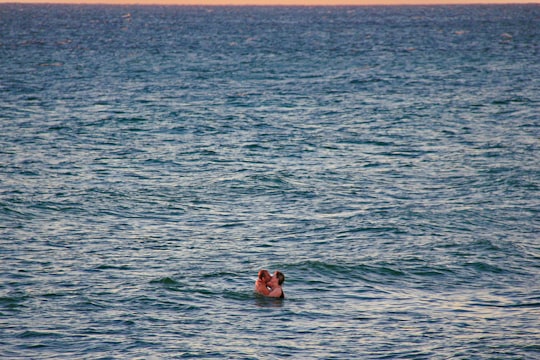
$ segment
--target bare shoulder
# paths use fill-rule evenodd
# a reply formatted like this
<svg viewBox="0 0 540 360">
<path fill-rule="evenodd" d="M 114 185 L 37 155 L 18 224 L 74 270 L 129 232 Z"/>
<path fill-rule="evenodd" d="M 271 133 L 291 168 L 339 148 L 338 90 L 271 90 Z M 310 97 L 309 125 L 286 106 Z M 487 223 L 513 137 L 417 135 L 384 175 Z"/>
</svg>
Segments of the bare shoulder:
<svg viewBox="0 0 540 360">
<path fill-rule="evenodd" d="M 283 291 L 281 287 L 276 287 L 278 288 L 274 288 L 268 295 L 270 297 L 279 298 L 284 297 L 284 295 Z"/>
</svg>

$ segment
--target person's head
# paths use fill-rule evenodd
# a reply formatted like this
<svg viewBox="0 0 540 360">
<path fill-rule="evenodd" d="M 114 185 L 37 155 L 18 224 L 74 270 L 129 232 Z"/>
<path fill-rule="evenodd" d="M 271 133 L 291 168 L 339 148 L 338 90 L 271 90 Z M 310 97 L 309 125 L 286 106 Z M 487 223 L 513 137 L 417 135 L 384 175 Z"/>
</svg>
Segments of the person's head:
<svg viewBox="0 0 540 360">
<path fill-rule="evenodd" d="M 274 274 L 274 278 L 275 276 L 278 280 L 278 284 L 281 286 L 285 280 L 285 277 L 283 273 L 279 271 L 276 271 Z"/>
<path fill-rule="evenodd" d="M 258 278 L 264 282 L 267 282 L 271 280 L 271 276 L 268 270 L 261 269 L 258 274 Z"/>
</svg>

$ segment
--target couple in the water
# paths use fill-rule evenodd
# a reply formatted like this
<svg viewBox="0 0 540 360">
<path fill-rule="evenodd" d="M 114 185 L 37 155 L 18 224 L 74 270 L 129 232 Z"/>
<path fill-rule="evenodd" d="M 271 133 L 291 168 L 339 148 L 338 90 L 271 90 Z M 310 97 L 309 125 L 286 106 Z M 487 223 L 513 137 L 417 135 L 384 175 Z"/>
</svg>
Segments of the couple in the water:
<svg viewBox="0 0 540 360">
<path fill-rule="evenodd" d="M 255 283 L 255 292 L 262 295 L 275 298 L 285 298 L 283 290 L 281 286 L 285 280 L 284 274 L 279 271 L 276 271 L 273 276 L 266 270 L 260 270 L 258 274 L 258 278 Z"/>
</svg>

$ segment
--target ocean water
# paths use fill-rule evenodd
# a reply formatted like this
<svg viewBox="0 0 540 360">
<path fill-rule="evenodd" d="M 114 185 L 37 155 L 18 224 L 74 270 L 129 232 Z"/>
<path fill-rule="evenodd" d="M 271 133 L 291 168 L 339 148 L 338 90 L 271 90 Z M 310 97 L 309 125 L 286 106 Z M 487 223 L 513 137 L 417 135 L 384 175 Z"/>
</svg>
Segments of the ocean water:
<svg viewBox="0 0 540 360">
<path fill-rule="evenodd" d="M 540 351 L 540 5 L 420 7 L 230 7 L 78 6 L 0 4 L 0 359 L 210 359 L 537 359 Z M 285 272 L 285 300 L 264 299 L 253 294 L 253 283 L 260 268 Z"/>
</svg>

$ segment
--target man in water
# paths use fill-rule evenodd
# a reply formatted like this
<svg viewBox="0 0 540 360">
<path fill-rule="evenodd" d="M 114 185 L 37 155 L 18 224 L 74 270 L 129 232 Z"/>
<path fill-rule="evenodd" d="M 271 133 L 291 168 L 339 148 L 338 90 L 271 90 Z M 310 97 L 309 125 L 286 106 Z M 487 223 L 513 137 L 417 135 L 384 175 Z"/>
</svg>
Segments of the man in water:
<svg viewBox="0 0 540 360">
<path fill-rule="evenodd" d="M 277 270 L 272 277 L 268 271 L 263 269 L 258 272 L 258 278 L 255 283 L 255 292 L 265 296 L 277 298 L 284 298 L 284 294 L 283 290 L 281 286 L 285 280 L 284 274 Z"/>
</svg>

